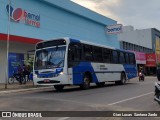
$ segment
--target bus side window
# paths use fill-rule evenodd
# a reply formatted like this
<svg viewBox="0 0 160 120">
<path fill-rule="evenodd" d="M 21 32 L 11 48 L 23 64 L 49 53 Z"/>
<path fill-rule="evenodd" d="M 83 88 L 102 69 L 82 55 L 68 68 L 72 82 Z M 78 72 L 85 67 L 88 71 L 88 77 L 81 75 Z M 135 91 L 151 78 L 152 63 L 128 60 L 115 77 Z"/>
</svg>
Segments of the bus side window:
<svg viewBox="0 0 160 120">
<path fill-rule="evenodd" d="M 129 58 L 130 64 L 135 64 L 135 59 L 134 55 L 135 54 L 129 53 Z"/>
<path fill-rule="evenodd" d="M 112 63 L 118 64 L 119 63 L 118 58 L 118 52 L 113 50 L 112 53 Z"/>
<path fill-rule="evenodd" d="M 102 63 L 103 62 L 102 55 L 102 48 L 98 47 L 95 47 L 93 48 L 94 52 L 93 57 L 94 55 L 94 61 L 97 62 L 101 62 Z"/>
<path fill-rule="evenodd" d="M 128 64 L 129 64 L 129 58 L 128 53 L 125 53 L 125 63 Z"/>
<path fill-rule="evenodd" d="M 84 60 L 87 61 L 93 61 L 93 53 L 92 46 L 88 45 L 86 45 L 84 44 L 83 46 L 84 50 L 83 48 L 84 52 L 83 51 L 84 55 Z"/>
<path fill-rule="evenodd" d="M 119 62 L 120 64 L 124 64 L 125 62 L 124 53 L 122 52 L 120 52 L 119 57 Z"/>
<path fill-rule="evenodd" d="M 110 63 L 111 61 L 111 51 L 108 49 L 104 48 L 103 51 L 103 59 L 104 63 Z"/>
<path fill-rule="evenodd" d="M 81 44 L 77 43 L 71 43 L 69 46 L 68 57 L 69 65 L 70 67 L 76 65 L 78 61 L 79 62 L 81 59 L 82 53 Z"/>
</svg>

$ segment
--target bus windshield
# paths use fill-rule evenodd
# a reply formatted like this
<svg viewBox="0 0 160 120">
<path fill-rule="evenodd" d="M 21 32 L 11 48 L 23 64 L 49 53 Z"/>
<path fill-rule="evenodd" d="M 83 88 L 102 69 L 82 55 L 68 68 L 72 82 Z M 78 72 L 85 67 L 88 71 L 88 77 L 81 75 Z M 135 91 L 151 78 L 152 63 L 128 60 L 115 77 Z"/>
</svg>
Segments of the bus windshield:
<svg viewBox="0 0 160 120">
<path fill-rule="evenodd" d="M 35 59 L 35 63 L 34 68 L 35 70 L 42 69 L 50 69 L 62 67 L 64 66 L 64 60 L 65 56 L 66 46 L 56 46 L 56 47 L 54 46 L 53 48 L 49 48 L 41 49 L 36 51 Z"/>
</svg>

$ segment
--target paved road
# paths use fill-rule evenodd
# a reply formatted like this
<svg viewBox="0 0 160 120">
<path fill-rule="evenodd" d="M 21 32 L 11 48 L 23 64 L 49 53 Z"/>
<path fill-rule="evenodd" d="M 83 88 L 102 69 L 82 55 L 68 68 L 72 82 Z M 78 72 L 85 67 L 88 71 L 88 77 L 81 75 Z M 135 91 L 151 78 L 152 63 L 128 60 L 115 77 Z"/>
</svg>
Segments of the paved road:
<svg viewBox="0 0 160 120">
<path fill-rule="evenodd" d="M 149 77 L 143 82 L 139 82 L 138 79 L 134 79 L 130 80 L 130 82 L 125 85 L 116 85 L 113 83 L 107 83 L 105 87 L 99 88 L 94 85 L 88 90 L 80 90 L 79 87 L 68 87 L 62 92 L 57 92 L 53 89 L 42 90 L 32 91 L 21 93 L 15 93 L 11 94 L 3 95 L 0 96 L 0 110 L 7 111 L 160 111 L 160 106 L 153 100 L 154 94 L 154 82 L 158 80 L 157 79 L 153 77 Z M 114 117 L 110 118 L 102 118 L 96 117 L 98 118 L 76 118 L 77 119 L 88 119 L 86 120 L 93 119 L 100 120 L 115 119 Z M 56 120 L 70 120 L 68 119 L 74 120 L 75 118 L 66 117 L 62 117 L 58 118 L 53 118 Z M 126 119 L 134 119 L 132 118 L 123 118 Z M 152 119 L 150 118 L 144 118 L 145 120 L 148 119 Z M 116 119 L 123 119 L 121 118 L 120 118 L 116 117 Z M 0 120 L 2 120 L 5 118 L 1 118 Z M 138 119 L 143 119 L 141 118 L 135 118 Z M 52 119 L 50 118 L 45 118 L 48 119 Z"/>
</svg>

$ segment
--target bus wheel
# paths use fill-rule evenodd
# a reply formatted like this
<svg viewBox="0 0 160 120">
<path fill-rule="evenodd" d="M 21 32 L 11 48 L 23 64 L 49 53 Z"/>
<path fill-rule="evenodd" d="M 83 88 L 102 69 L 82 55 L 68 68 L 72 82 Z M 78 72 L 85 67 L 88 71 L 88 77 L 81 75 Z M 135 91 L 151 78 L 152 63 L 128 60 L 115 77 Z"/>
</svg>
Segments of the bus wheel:
<svg viewBox="0 0 160 120">
<path fill-rule="evenodd" d="M 89 89 L 91 80 L 89 75 L 87 74 L 85 74 L 83 80 L 83 82 L 80 86 L 80 88 L 84 90 Z"/>
<path fill-rule="evenodd" d="M 95 84 L 99 87 L 103 87 L 105 84 L 105 82 L 99 82 Z"/>
<path fill-rule="evenodd" d="M 64 87 L 64 85 L 54 85 L 54 88 L 58 91 L 62 91 Z"/>
<path fill-rule="evenodd" d="M 120 81 L 116 81 L 114 82 L 118 85 L 122 85 L 126 83 L 126 77 L 124 73 L 121 73 L 121 80 Z"/>
</svg>

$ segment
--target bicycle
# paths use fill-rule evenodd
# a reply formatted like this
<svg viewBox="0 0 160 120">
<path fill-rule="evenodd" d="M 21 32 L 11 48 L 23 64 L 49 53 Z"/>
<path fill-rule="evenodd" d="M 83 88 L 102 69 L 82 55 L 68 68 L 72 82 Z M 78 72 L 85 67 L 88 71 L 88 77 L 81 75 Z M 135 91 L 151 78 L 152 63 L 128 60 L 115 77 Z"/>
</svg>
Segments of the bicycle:
<svg viewBox="0 0 160 120">
<path fill-rule="evenodd" d="M 19 82 L 20 82 L 20 78 L 21 76 L 22 82 L 22 84 L 26 84 L 26 80 L 23 75 L 20 76 L 20 74 L 14 73 L 13 72 L 13 76 L 9 77 L 8 82 L 9 84 L 13 84 L 15 81 L 15 80 Z"/>
</svg>

